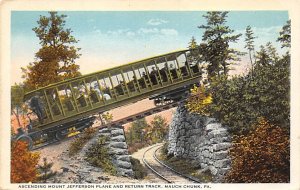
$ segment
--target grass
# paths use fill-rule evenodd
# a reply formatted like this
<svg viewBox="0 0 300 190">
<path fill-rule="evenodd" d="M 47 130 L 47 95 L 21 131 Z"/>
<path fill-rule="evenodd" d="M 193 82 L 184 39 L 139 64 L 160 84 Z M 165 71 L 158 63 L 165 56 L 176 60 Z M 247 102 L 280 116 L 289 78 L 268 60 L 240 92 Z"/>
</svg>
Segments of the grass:
<svg viewBox="0 0 300 190">
<path fill-rule="evenodd" d="M 132 167 L 134 174 L 134 178 L 137 179 L 144 179 L 147 175 L 147 173 L 145 167 L 141 164 L 139 160 L 134 158 L 130 157 L 130 162 L 131 160 Z"/>
<path fill-rule="evenodd" d="M 105 146 L 106 142 L 109 141 L 109 138 L 105 136 L 103 136 L 99 138 L 97 143 L 94 144 L 87 150 L 86 155 L 86 160 L 93 165 L 101 168 L 106 172 L 112 175 L 116 175 L 117 173 L 117 171 L 114 165 L 113 165 L 111 157 L 110 158 L 108 147 Z"/>
<path fill-rule="evenodd" d="M 160 151 L 161 155 L 157 157 L 161 160 L 166 164 L 171 167 L 177 171 L 181 172 L 183 174 L 188 175 L 194 177 L 198 179 L 202 182 L 205 183 L 212 182 L 213 178 L 212 175 L 209 170 L 204 172 L 199 173 L 200 166 L 193 164 L 192 160 L 183 159 L 175 157 L 174 157 L 171 155 L 167 155 L 167 143 L 165 143 Z"/>
<path fill-rule="evenodd" d="M 89 140 L 94 137 L 95 134 L 97 130 L 96 128 L 91 128 L 91 127 L 86 129 L 81 133 L 83 134 L 79 134 L 79 136 L 74 139 L 71 143 L 69 147 L 69 155 L 70 157 L 73 156 L 78 153 Z"/>
</svg>

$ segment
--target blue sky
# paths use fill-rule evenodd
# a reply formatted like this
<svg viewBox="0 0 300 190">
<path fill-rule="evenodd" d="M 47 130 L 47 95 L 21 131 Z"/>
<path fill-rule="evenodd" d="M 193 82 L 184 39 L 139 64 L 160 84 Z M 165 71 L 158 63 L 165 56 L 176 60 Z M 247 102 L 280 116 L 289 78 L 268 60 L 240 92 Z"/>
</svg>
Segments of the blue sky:
<svg viewBox="0 0 300 190">
<path fill-rule="evenodd" d="M 77 61 L 81 68 L 83 74 L 96 71 L 159 54 L 186 48 L 192 36 L 194 36 L 199 44 L 202 38 L 203 30 L 196 27 L 206 23 L 205 19 L 201 16 L 206 13 L 202 11 L 133 11 L 132 12 L 126 11 L 95 12 L 89 11 L 69 11 L 58 13 L 67 15 L 66 22 L 66 27 L 72 29 L 74 37 L 80 41 L 75 45 L 83 49 L 79 52 L 83 55 Z M 38 39 L 32 29 L 37 25 L 36 21 L 39 19 L 39 15 L 48 15 L 48 12 L 28 11 L 13 11 L 11 17 L 11 40 L 12 82 L 21 82 L 21 71 L 20 67 L 24 67 L 30 62 L 34 61 L 34 55 L 40 47 Z M 280 45 L 276 40 L 282 27 L 288 19 L 288 11 L 233 11 L 228 14 L 227 24 L 238 33 L 245 33 L 246 26 L 250 25 L 258 38 L 256 40 L 256 46 L 264 45 L 268 41 L 272 42 L 280 50 Z M 244 37 L 241 37 L 238 44 L 232 44 L 233 47 L 244 51 Z M 244 58 L 243 62 L 249 61 Z"/>
</svg>

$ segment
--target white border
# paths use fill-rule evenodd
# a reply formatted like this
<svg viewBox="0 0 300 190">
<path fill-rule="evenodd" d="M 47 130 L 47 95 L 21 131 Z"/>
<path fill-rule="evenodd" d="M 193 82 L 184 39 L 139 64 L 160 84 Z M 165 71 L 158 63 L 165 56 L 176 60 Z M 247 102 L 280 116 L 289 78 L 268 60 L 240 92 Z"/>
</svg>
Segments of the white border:
<svg viewBox="0 0 300 190">
<path fill-rule="evenodd" d="M 299 92 L 300 82 L 300 37 L 300 0 L 269 0 L 271 1 L 259 0 L 244 1 L 236 0 L 211 0 L 207 1 L 203 0 L 196 1 L 186 0 L 170 0 L 166 1 L 156 0 L 80 0 L 24 0 L 5 0 L 0 3 L 0 97 L 0 146 L 0 189 L 17 189 L 18 185 L 10 184 L 10 131 L 10 75 L 11 71 L 10 60 L 10 13 L 14 10 L 55 10 L 59 11 L 66 10 L 80 11 L 78 10 L 95 11 L 111 10 L 118 11 L 128 10 L 132 11 L 137 10 L 146 10 L 150 11 L 154 10 L 171 11 L 187 11 L 195 10 L 199 11 L 218 10 L 288 10 L 290 18 L 292 19 L 292 29 L 291 84 L 291 182 L 288 184 L 211 184 L 212 189 L 241 189 L 245 190 L 250 189 L 271 189 L 300 190 L 300 148 L 299 144 L 300 140 L 299 126 L 300 120 L 300 96 Z"/>
</svg>

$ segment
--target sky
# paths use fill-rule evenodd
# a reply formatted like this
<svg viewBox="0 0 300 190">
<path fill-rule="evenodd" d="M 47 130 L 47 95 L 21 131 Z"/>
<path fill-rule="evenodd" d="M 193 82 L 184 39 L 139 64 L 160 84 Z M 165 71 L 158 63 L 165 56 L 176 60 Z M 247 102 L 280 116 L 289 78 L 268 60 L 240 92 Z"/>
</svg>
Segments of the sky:
<svg viewBox="0 0 300 190">
<path fill-rule="evenodd" d="M 198 44 L 201 42 L 204 30 L 197 27 L 207 23 L 203 15 L 207 12 L 201 11 L 62 11 L 57 13 L 67 15 L 65 28 L 71 28 L 73 36 L 79 41 L 75 46 L 82 49 L 78 52 L 83 55 L 75 62 L 80 65 L 80 70 L 82 74 L 86 74 L 134 61 L 177 50 L 186 49 L 192 37 L 195 37 Z M 29 63 L 34 61 L 34 56 L 40 47 L 39 41 L 32 29 L 37 26 L 37 21 L 40 15 L 46 16 L 50 14 L 45 11 L 12 11 L 11 16 L 11 79 L 12 83 L 17 83 L 22 82 L 21 73 L 21 67 L 26 67 Z M 287 11 L 233 11 L 228 13 L 227 22 L 226 24 L 237 33 L 244 34 L 247 26 L 251 26 L 257 39 L 255 40 L 256 51 L 260 45 L 264 45 L 268 42 L 272 42 L 275 47 L 281 52 L 280 43 L 276 41 L 282 27 L 289 18 Z M 232 47 L 246 52 L 245 48 L 244 35 L 239 38 L 239 43 L 231 44 Z M 243 56 L 241 65 L 249 63 L 247 58 Z"/>
</svg>

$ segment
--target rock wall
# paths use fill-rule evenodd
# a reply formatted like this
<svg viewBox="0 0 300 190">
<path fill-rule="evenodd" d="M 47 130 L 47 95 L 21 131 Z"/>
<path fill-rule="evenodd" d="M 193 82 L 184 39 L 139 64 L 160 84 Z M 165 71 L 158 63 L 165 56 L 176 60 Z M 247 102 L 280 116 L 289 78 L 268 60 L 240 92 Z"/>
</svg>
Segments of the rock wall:
<svg viewBox="0 0 300 190">
<path fill-rule="evenodd" d="M 131 163 L 130 161 L 130 157 L 129 157 L 127 144 L 125 140 L 125 136 L 123 127 L 121 126 L 119 127 L 111 127 L 101 128 L 99 131 L 99 136 L 107 136 L 109 140 L 107 143 L 107 145 L 109 149 L 109 153 L 112 158 L 112 161 L 114 165 L 117 170 L 117 174 L 121 176 L 133 177 L 134 176 Z"/>
<path fill-rule="evenodd" d="M 169 135 L 168 154 L 175 155 L 173 156 L 192 160 L 196 164 L 201 167 L 200 173 L 209 170 L 214 177 L 215 182 L 221 182 L 223 178 L 226 173 L 230 168 L 230 159 L 228 153 L 229 149 L 231 145 L 231 139 L 228 132 L 226 127 L 217 122 L 215 119 L 207 117 L 189 113 L 185 108 L 182 103 L 177 109 L 174 115 L 171 123 L 169 129 Z"/>
</svg>

